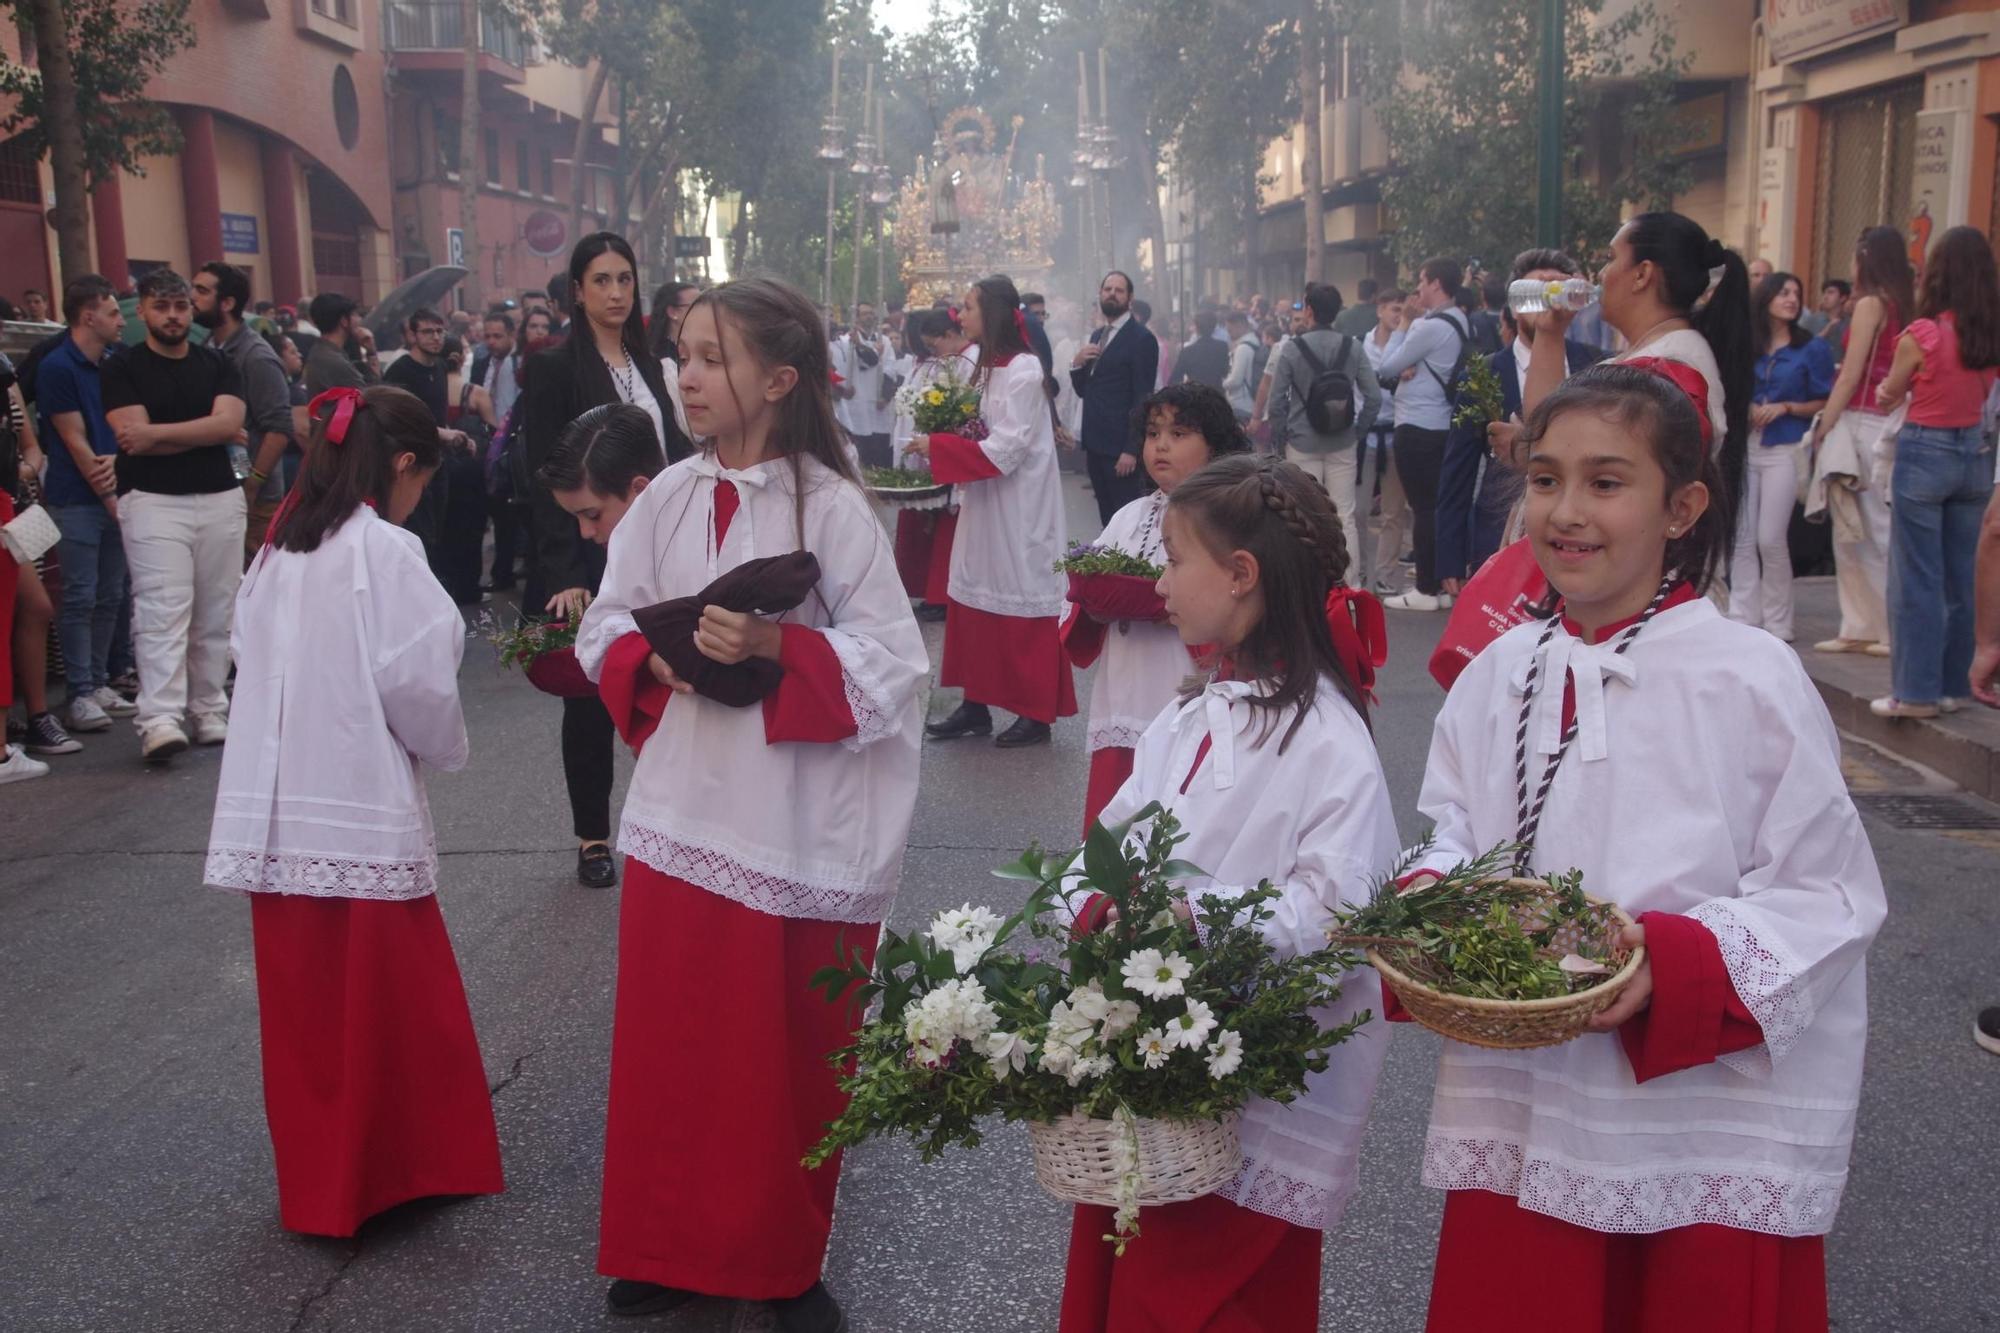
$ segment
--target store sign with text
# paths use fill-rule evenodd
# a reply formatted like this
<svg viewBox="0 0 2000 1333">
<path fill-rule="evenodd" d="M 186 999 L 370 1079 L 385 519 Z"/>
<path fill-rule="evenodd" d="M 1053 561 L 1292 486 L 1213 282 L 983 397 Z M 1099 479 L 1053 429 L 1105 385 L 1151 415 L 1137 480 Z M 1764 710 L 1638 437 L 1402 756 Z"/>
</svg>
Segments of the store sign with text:
<svg viewBox="0 0 2000 1333">
<path fill-rule="evenodd" d="M 1782 64 L 1903 27 L 1909 22 L 1909 0 L 1770 0 L 1765 13 L 1765 29 L 1772 59 Z"/>
</svg>

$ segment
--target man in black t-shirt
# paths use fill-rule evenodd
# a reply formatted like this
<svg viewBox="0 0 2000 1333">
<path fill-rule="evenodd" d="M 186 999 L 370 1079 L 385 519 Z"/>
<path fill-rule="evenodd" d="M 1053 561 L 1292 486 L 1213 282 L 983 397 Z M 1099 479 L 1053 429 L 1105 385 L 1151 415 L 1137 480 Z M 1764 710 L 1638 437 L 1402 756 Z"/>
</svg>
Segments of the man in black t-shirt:
<svg viewBox="0 0 2000 1333">
<path fill-rule="evenodd" d="M 420 308 L 410 318 L 405 328 L 404 354 L 385 368 L 382 382 L 409 390 L 424 402 L 440 429 L 447 426 L 448 392 L 448 368 L 443 357 L 445 322 L 433 309 Z"/>
<path fill-rule="evenodd" d="M 138 284 L 138 311 L 147 329 L 146 341 L 111 354 L 100 371 L 106 418 L 118 441 L 117 479 L 120 524 L 134 602 L 132 642 L 140 679 L 137 719 L 145 761 L 162 764 L 189 746 L 182 718 L 190 720 L 196 743 L 221 744 L 226 738 L 228 643 L 234 599 L 241 578 L 246 501 L 228 446 L 239 441 L 245 414 L 243 391 L 234 363 L 216 349 L 186 342 L 194 311 L 188 280 L 161 268 Z"/>
</svg>

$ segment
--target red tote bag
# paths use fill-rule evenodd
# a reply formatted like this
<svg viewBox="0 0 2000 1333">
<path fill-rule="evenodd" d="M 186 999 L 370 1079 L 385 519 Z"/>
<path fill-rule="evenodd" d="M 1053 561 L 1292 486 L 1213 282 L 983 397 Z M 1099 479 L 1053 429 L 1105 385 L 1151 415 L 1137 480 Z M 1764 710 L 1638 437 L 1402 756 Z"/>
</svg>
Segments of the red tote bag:
<svg viewBox="0 0 2000 1333">
<path fill-rule="evenodd" d="M 1547 598 L 1549 583 L 1535 560 L 1529 541 L 1524 538 L 1496 552 L 1465 584 L 1452 608 L 1444 633 L 1428 664 L 1431 675 L 1447 692 L 1472 659 L 1507 631 L 1530 618 L 1528 607 Z"/>
</svg>

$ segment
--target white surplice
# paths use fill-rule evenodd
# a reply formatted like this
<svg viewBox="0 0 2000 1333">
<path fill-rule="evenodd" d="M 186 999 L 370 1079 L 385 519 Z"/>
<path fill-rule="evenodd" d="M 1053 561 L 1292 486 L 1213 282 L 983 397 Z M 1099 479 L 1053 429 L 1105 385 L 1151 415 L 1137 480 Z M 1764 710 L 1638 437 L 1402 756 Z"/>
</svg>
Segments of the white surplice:
<svg viewBox="0 0 2000 1333">
<path fill-rule="evenodd" d="M 1086 749 L 1132 748 L 1163 706 L 1174 698 L 1193 670 L 1192 660 L 1177 630 L 1167 622 L 1121 621 L 1106 626 L 1103 651 L 1092 681 Z M 1122 506 L 1095 542 L 1158 565 L 1164 565 L 1160 527 L 1167 497 L 1162 491 Z"/>
<path fill-rule="evenodd" d="M 1211 894 L 1234 899 L 1267 879 L 1283 893 L 1264 929 L 1267 938 L 1286 956 L 1322 949 L 1334 909 L 1361 905 L 1395 864 L 1399 843 L 1385 780 L 1370 731 L 1330 678 L 1320 680 L 1314 707 L 1280 753 L 1293 713 L 1274 714 L 1245 702 L 1258 687 L 1242 682 L 1214 681 L 1192 699 L 1167 705 L 1136 745 L 1133 774 L 1102 812 L 1106 826 L 1129 819 L 1154 800 L 1174 813 L 1187 835 L 1175 856 L 1205 871 L 1208 878 L 1185 885 L 1190 900 Z M 1246 1208 L 1310 1229 L 1335 1226 L 1355 1185 L 1359 1145 L 1389 1040 L 1376 973 L 1364 966 L 1344 975 L 1339 1000 L 1314 1015 L 1329 1028 L 1367 1009 L 1379 1016 L 1333 1050 L 1327 1070 L 1309 1076 L 1306 1092 L 1287 1106 L 1259 1099 L 1245 1106 L 1241 1121 L 1243 1169 L 1219 1194 Z M 1211 750 L 1195 767 L 1205 737 Z"/>
<path fill-rule="evenodd" d="M 1589 1034 L 1556 1047 L 1510 1053 L 1447 1042 L 1439 1071 L 1423 1172 L 1427 1185 L 1516 1195 L 1521 1206 L 1596 1231 L 1644 1234 L 1704 1222 L 1783 1236 L 1823 1235 L 1831 1228 L 1847 1175 L 1867 1031 L 1865 952 L 1885 916 L 1885 895 L 1869 842 L 1842 780 L 1838 734 L 1792 649 L 1765 633 L 1727 620 L 1705 599 L 1660 611 L 1622 656 L 1610 641 L 1586 646 L 1559 627 L 1545 650 L 1529 733 L 1531 777 L 1538 778 L 1562 731 L 1562 675 L 1574 678 L 1578 734 L 1550 789 L 1531 863 L 1536 874 L 1581 869 L 1585 889 L 1630 911 L 1689 915 L 1714 933 L 1733 988 L 1763 1029 L 1764 1044 L 1639 1084 L 1615 1034 Z M 1437 720 L 1419 807 L 1436 825 L 1437 844 L 1420 866 L 1440 871 L 1516 837 L 1515 730 L 1525 678 L 1546 624 L 1532 621 L 1499 638 L 1460 675 Z"/>
<path fill-rule="evenodd" d="M 206 884 L 240 890 L 368 899 L 413 899 L 434 893 L 438 863 L 420 764 L 456 772 L 470 753 L 456 684 L 466 631 L 459 611 L 431 573 L 418 538 L 362 507 L 305 555 L 265 546 L 241 580 L 230 643 L 237 676 L 204 876 Z"/>
<path fill-rule="evenodd" d="M 698 592 L 715 578 L 749 560 L 807 549 L 818 559 L 822 576 L 812 596 L 780 619 L 822 632 L 838 658 L 857 735 L 837 744 L 766 743 L 762 708 L 733 708 L 699 695 L 675 695 L 639 755 L 621 820 L 620 849 L 663 873 L 771 915 L 869 923 L 884 919 L 896 891 L 916 795 L 921 718 L 917 691 L 930 666 L 885 534 L 862 491 L 813 459 L 801 459 L 806 494 L 801 544 L 791 460 L 777 459 L 737 472 L 703 452 L 668 468 L 642 493 L 614 531 L 599 595 L 581 621 L 576 653 L 588 676 L 597 679 L 610 646 L 635 628 L 633 610 Z M 720 482 L 733 483 L 741 502 L 719 546 L 715 541 L 714 498 Z"/>
<path fill-rule="evenodd" d="M 1028 352 L 990 370 L 981 398 L 981 414 L 989 433 L 976 447 L 1002 475 L 961 484 L 956 490 L 961 510 L 951 556 L 948 595 L 954 602 L 996 615 L 1031 618 L 1060 616 L 1066 604 L 1066 579 L 1053 568 L 1064 554 L 1065 521 L 1055 446 L 1039 360 Z"/>
</svg>

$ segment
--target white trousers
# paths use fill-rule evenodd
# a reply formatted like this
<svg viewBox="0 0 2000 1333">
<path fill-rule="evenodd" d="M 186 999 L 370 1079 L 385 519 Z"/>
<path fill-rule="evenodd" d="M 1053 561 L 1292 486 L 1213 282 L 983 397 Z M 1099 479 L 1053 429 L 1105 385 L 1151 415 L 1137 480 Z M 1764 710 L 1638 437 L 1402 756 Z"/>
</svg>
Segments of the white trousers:
<svg viewBox="0 0 2000 1333">
<path fill-rule="evenodd" d="M 224 492 L 190 495 L 166 495 L 134 490 L 119 498 L 119 515 L 134 604 L 132 643 L 140 680 L 136 724 L 140 730 L 161 722 L 179 723 L 184 715 L 224 715 L 233 604 L 242 576 L 246 500 L 240 488 Z"/>
<path fill-rule="evenodd" d="M 1796 446 L 1753 447 L 1747 461 L 1744 494 L 1729 571 L 1729 615 L 1740 622 L 1765 629 L 1787 642 L 1793 638 L 1792 570 L 1788 534 L 1797 492 Z"/>
<path fill-rule="evenodd" d="M 1361 537 L 1356 525 L 1356 493 L 1359 446 L 1322 453 L 1304 452 L 1287 446 L 1284 458 L 1317 479 L 1327 491 L 1337 512 L 1349 553 L 1350 578 L 1358 578 L 1361 553 Z"/>
<path fill-rule="evenodd" d="M 1399 470 L 1394 466 L 1391 452 L 1385 448 L 1383 452 L 1385 463 L 1381 474 L 1380 519 L 1375 548 L 1375 558 L 1368 575 L 1374 589 L 1391 593 L 1402 591 L 1400 561 L 1404 548 L 1408 544 L 1413 513 L 1405 492 Z"/>
</svg>

